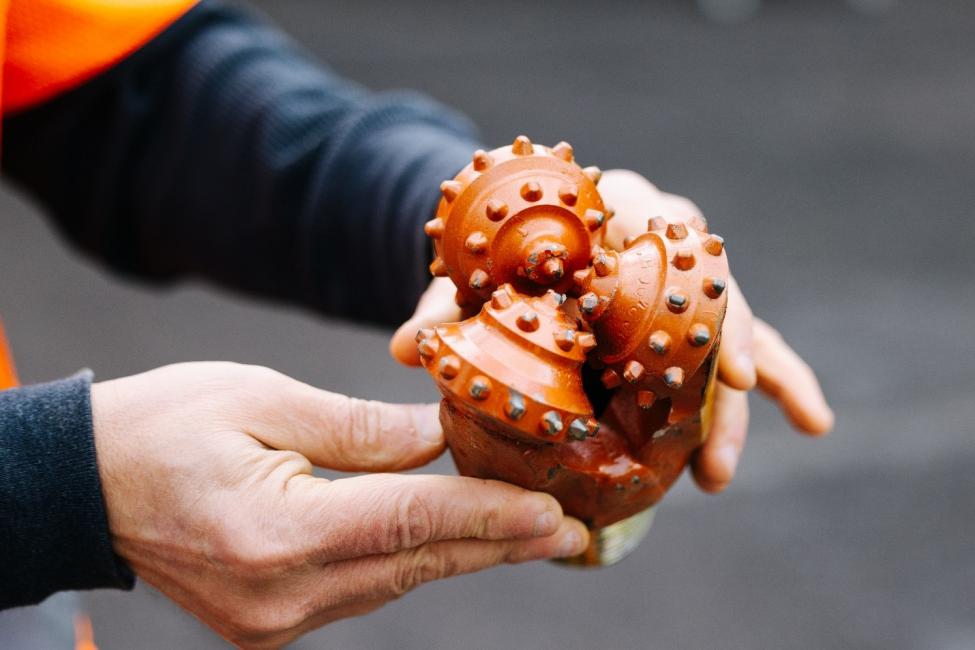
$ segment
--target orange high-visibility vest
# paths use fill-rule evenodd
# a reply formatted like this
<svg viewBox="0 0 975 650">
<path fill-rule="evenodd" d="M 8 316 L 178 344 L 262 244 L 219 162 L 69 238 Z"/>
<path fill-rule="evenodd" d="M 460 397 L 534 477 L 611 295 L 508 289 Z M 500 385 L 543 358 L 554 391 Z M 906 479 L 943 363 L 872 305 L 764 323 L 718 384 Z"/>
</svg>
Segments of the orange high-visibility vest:
<svg viewBox="0 0 975 650">
<path fill-rule="evenodd" d="M 0 110 L 4 115 L 30 108 L 74 88 L 111 67 L 149 41 L 192 7 L 197 0 L 0 0 Z M 16 385 L 18 379 L 0 326 L 0 390 Z"/>
<path fill-rule="evenodd" d="M 2 98 L 3 113 L 10 113 L 38 104 L 83 83 L 128 56 L 159 33 L 194 5 L 197 0 L 0 0 L 0 12 L 5 14 Z"/>
<path fill-rule="evenodd" d="M 18 381 L 14 365 L 5 338 L 2 323 L 0 323 L 0 391 L 17 385 Z"/>
</svg>

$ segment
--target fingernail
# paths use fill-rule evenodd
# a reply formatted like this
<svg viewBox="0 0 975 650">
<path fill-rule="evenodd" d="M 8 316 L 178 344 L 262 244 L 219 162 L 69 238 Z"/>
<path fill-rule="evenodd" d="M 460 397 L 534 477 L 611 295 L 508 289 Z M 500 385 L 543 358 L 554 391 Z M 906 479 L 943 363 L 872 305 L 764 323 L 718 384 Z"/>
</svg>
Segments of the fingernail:
<svg viewBox="0 0 975 650">
<path fill-rule="evenodd" d="M 571 557 L 580 554 L 583 550 L 581 537 L 578 532 L 573 531 L 566 534 L 559 546 L 557 553 L 557 557 Z"/>
<path fill-rule="evenodd" d="M 415 429 L 418 437 L 426 443 L 436 446 L 442 445 L 444 441 L 443 431 L 439 419 L 439 405 L 428 405 L 416 410 L 413 417 Z"/>
<path fill-rule="evenodd" d="M 543 537 L 548 536 L 554 533 L 558 525 L 556 517 L 553 512 L 547 510 L 537 516 L 534 525 L 532 533 L 534 537 Z"/>
</svg>

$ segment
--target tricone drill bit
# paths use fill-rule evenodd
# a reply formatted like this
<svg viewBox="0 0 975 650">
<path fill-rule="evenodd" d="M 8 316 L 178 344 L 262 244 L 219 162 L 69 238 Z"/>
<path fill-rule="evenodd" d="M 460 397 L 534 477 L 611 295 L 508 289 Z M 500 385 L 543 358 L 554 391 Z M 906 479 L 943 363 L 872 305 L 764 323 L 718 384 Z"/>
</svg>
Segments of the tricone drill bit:
<svg viewBox="0 0 975 650">
<path fill-rule="evenodd" d="M 474 153 L 471 163 L 454 178 L 443 182 L 437 214 L 425 227 L 437 253 L 430 272 L 451 278 L 467 320 L 420 331 L 416 338 L 421 359 L 443 395 L 441 420 L 452 455 L 461 474 L 504 481 L 555 495 L 566 513 L 579 518 L 593 530 L 593 545 L 574 563 L 599 566 L 618 561 L 635 547 L 648 528 L 653 506 L 663 497 L 707 435 L 720 332 L 727 301 L 728 266 L 722 238 L 709 234 L 703 218 L 683 224 L 648 214 L 648 231 L 628 240 L 622 252 L 603 248 L 606 222 L 612 215 L 596 188 L 601 174 L 597 167 L 580 168 L 567 142 L 548 149 L 520 135 L 511 146 Z"/>
</svg>

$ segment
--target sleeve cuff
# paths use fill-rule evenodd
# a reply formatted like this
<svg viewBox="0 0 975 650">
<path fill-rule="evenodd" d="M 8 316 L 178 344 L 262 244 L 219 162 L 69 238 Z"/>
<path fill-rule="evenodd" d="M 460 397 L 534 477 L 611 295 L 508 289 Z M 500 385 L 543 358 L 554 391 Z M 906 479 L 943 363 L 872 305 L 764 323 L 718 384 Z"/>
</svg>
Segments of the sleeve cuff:
<svg viewBox="0 0 975 650">
<path fill-rule="evenodd" d="M 131 589 L 135 576 L 113 551 L 96 459 L 90 401 L 91 370 L 84 370 L 69 378 L 0 392 L 0 541 L 0 608 L 38 603 L 56 591 L 107 587 Z"/>
</svg>

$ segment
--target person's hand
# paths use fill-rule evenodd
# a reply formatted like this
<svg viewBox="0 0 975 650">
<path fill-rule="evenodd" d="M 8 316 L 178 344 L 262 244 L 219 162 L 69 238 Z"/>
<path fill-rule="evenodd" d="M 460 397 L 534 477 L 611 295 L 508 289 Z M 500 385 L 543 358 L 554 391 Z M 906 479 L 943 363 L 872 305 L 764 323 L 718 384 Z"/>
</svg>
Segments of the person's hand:
<svg viewBox="0 0 975 650">
<path fill-rule="evenodd" d="M 746 391 L 756 387 L 778 403 L 795 428 L 806 434 L 821 435 L 831 430 L 833 418 L 814 373 L 771 326 L 753 315 L 736 282 L 730 278 L 727 311 L 722 330 L 713 424 L 708 439 L 692 458 L 692 473 L 699 486 L 707 492 L 721 492 L 732 480 L 747 434 L 749 412 Z M 646 232 L 648 217 L 662 216 L 669 221 L 689 222 L 702 217 L 699 208 L 687 198 L 663 192 L 639 174 L 625 170 L 611 170 L 603 173 L 598 189 L 605 202 L 615 210 L 615 216 L 608 222 L 606 245 L 621 251 L 626 238 Z M 421 298 L 413 316 L 397 330 L 390 343 L 391 355 L 405 365 L 418 366 L 420 362 L 414 339 L 418 329 L 458 320 L 461 312 L 453 300 L 455 290 L 449 278 L 436 278 Z"/>
<path fill-rule="evenodd" d="M 135 376 L 92 385 L 92 408 L 97 456 L 114 548 L 135 572 L 232 642 L 247 647 L 277 647 L 310 630 L 341 618 L 367 613 L 427 581 L 513 562 L 576 555 L 585 549 L 589 536 L 582 523 L 564 516 L 556 499 L 499 482 L 449 476 L 374 474 L 331 481 L 311 475 L 312 464 L 343 471 L 391 471 L 422 465 L 443 452 L 444 444 L 435 405 L 395 405 L 354 399 L 313 388 L 268 369 L 227 363 L 190 363 L 170 366 Z"/>
</svg>

